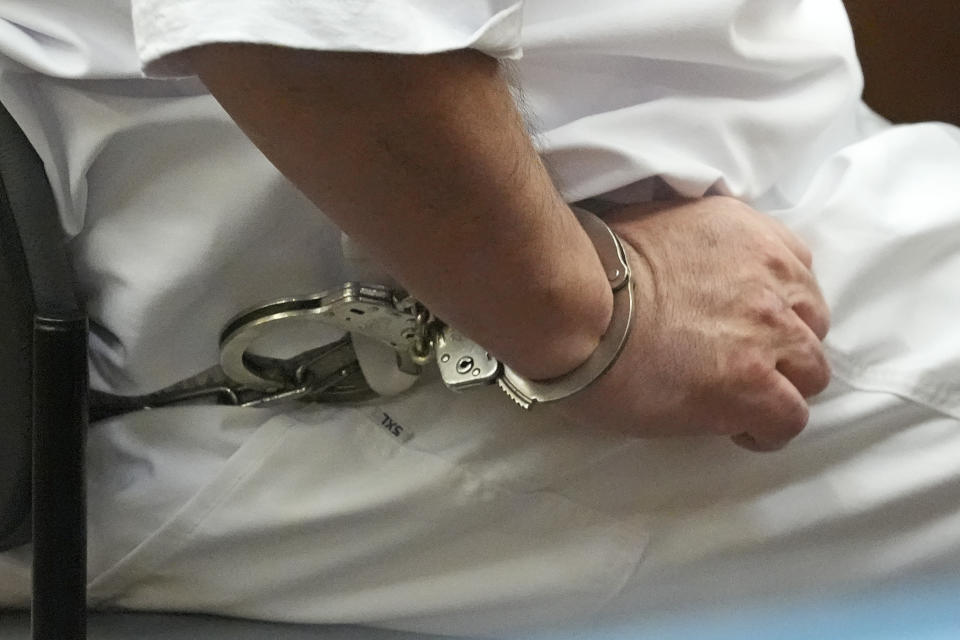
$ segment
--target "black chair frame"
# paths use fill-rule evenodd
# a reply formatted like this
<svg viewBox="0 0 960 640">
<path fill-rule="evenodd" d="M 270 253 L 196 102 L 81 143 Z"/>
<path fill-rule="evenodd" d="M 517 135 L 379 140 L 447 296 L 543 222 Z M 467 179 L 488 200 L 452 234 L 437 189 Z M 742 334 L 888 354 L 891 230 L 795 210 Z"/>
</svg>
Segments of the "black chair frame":
<svg viewBox="0 0 960 640">
<path fill-rule="evenodd" d="M 86 507 L 84 481 L 84 444 L 88 420 L 87 321 L 78 298 L 58 212 L 42 161 L 10 113 L 0 105 L 0 299 L 5 301 L 0 320 L 0 551 L 33 542 L 33 589 L 30 629 L 34 640 L 81 640 L 86 637 Z"/>
</svg>

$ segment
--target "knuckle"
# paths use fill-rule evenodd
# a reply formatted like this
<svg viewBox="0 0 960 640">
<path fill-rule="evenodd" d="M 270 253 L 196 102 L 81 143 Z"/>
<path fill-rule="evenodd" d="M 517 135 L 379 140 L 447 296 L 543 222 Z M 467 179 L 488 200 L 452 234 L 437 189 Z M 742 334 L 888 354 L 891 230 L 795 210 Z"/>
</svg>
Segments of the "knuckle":
<svg viewBox="0 0 960 640">
<path fill-rule="evenodd" d="M 782 361 L 778 361 L 777 367 L 788 379 L 803 397 L 811 397 L 823 391 L 829 384 L 831 375 L 830 368 L 821 343 L 805 329 L 802 338 L 791 346 L 790 351 Z"/>
<path fill-rule="evenodd" d="M 798 238 L 796 248 L 797 256 L 808 269 L 812 268 L 813 262 L 813 255 L 806 243 Z"/>
<path fill-rule="evenodd" d="M 737 387 L 752 389 L 764 388 L 768 383 L 774 368 L 760 348 L 745 348 L 737 353 L 729 364 L 728 374 Z"/>
<path fill-rule="evenodd" d="M 826 336 L 830 328 L 831 316 L 830 312 L 825 303 L 815 299 L 813 300 L 805 300 L 794 304 L 792 307 L 797 315 L 806 323 L 819 340 L 823 340 Z"/>
<path fill-rule="evenodd" d="M 766 270 L 774 275 L 778 280 L 785 281 L 792 279 L 793 273 L 793 269 L 788 259 L 787 250 L 772 236 L 765 239 L 759 250 L 761 263 Z"/>
<path fill-rule="evenodd" d="M 753 321 L 757 324 L 764 326 L 775 328 L 785 327 L 786 319 L 787 304 L 780 296 L 768 288 L 764 288 L 761 292 L 752 299 L 749 305 L 749 313 Z"/>
</svg>

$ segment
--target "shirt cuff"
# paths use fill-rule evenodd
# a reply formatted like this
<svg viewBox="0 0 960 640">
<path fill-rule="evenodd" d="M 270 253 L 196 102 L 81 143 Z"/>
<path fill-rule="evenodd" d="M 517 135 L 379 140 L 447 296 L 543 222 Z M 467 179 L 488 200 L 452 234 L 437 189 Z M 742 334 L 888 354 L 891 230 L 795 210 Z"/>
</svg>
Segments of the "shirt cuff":
<svg viewBox="0 0 960 640">
<path fill-rule="evenodd" d="M 497 58 L 519 58 L 523 0 L 255 0 L 133 0 L 132 7 L 137 49 L 146 74 L 158 77 L 192 75 L 183 50 L 200 45 L 215 43 L 249 43 L 322 51 L 375 52 L 401 54 L 425 54 L 471 48 Z"/>
</svg>

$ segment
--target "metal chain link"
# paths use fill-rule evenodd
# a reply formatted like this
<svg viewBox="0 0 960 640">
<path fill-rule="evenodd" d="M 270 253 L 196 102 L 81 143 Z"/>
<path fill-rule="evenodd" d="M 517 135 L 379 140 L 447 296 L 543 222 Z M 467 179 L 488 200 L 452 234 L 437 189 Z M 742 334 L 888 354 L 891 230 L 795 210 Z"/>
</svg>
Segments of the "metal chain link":
<svg viewBox="0 0 960 640">
<path fill-rule="evenodd" d="M 435 353 L 436 336 L 441 325 L 432 315 L 430 311 L 420 302 L 415 302 L 416 319 L 414 340 L 410 350 L 411 358 L 418 366 L 424 366 L 434 359 Z"/>
</svg>

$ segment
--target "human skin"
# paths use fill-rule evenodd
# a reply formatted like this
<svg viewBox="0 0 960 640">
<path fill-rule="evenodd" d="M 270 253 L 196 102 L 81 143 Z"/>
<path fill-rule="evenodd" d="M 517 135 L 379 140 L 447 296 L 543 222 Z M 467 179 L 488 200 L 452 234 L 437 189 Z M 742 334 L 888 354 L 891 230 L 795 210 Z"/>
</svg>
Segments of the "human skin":
<svg viewBox="0 0 960 640">
<path fill-rule="evenodd" d="M 263 153 L 332 219 L 438 315 L 526 377 L 547 380 L 572 370 L 589 356 L 603 335 L 612 313 L 612 295 L 595 250 L 556 189 L 532 145 L 496 61 L 471 50 L 419 57 L 306 51 L 255 45 L 219 44 L 188 50 L 188 61 L 220 103 Z M 630 339 L 616 364 L 592 387 L 558 404 L 559 409 L 591 428 L 615 429 L 639 436 L 703 433 L 729 435 L 737 444 L 755 450 L 778 449 L 803 429 L 809 413 L 805 399 L 823 389 L 830 376 L 821 345 L 830 317 L 811 271 L 810 254 L 801 241 L 779 223 L 734 200 L 721 198 L 626 207 L 608 219 L 628 245 L 638 300 Z"/>
<path fill-rule="evenodd" d="M 594 248 L 554 186 L 531 145 L 495 62 L 475 52 L 423 57 L 331 53 L 318 55 L 288 49 L 239 45 L 202 48 L 191 53 L 194 64 L 211 91 L 266 156 L 348 234 L 433 312 L 530 378 L 551 378 L 575 367 L 590 355 L 607 327 L 612 311 L 612 295 Z"/>
<path fill-rule="evenodd" d="M 656 436 L 711 433 L 731 436 L 737 444 L 755 451 L 778 450 L 801 431 L 810 416 L 806 399 L 825 389 L 831 376 L 821 343 L 829 328 L 829 314 L 812 272 L 812 256 L 804 244 L 781 223 L 732 198 L 712 197 L 681 201 L 648 203 L 624 207 L 606 218 L 624 241 L 632 262 L 637 291 L 636 326 L 621 357 L 607 374 L 564 408 L 585 424 L 598 423 L 629 433 Z"/>
</svg>

